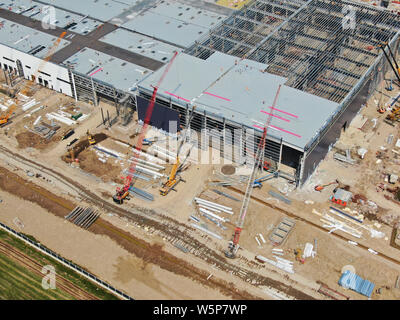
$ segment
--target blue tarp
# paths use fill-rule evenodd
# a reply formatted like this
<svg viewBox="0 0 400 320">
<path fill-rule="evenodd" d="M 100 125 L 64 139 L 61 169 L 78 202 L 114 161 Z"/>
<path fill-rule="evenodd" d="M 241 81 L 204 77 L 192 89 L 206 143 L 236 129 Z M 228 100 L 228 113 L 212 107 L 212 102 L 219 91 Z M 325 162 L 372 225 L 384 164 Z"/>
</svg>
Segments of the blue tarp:
<svg viewBox="0 0 400 320">
<path fill-rule="evenodd" d="M 363 279 L 359 276 L 347 270 L 341 276 L 338 283 L 343 287 L 347 289 L 351 289 L 355 291 L 368 297 L 370 297 L 372 293 L 375 286 L 372 282 Z"/>
</svg>

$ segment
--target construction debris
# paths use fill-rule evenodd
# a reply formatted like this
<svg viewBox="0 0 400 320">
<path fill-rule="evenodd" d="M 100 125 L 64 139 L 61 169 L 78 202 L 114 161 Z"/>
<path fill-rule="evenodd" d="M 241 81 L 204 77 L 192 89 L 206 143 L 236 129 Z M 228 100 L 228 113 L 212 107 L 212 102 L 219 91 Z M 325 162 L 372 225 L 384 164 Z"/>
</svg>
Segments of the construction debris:
<svg viewBox="0 0 400 320">
<path fill-rule="evenodd" d="M 216 189 L 212 189 L 212 191 L 218 194 L 228 198 L 235 201 L 240 201 L 240 200 L 224 192 L 222 192 Z"/>
<path fill-rule="evenodd" d="M 221 240 L 222 238 L 221 236 L 208 230 L 205 228 L 199 225 L 193 223 L 190 225 L 212 236 L 216 238 Z"/>
<path fill-rule="evenodd" d="M 271 190 L 267 193 L 273 197 L 278 199 L 290 205 L 292 201 L 287 198 Z"/>
<path fill-rule="evenodd" d="M 276 246 L 282 244 L 284 241 L 288 236 L 290 232 L 294 227 L 295 226 L 295 222 L 291 219 L 290 219 L 286 217 L 282 219 L 282 220 L 274 229 L 269 237 L 270 241 Z"/>
<path fill-rule="evenodd" d="M 279 257 L 275 257 L 276 261 L 271 260 L 261 255 L 258 255 L 254 258 L 258 261 L 264 263 L 266 262 L 284 271 L 292 274 L 294 273 L 293 266 L 293 262 L 290 261 Z"/>
</svg>

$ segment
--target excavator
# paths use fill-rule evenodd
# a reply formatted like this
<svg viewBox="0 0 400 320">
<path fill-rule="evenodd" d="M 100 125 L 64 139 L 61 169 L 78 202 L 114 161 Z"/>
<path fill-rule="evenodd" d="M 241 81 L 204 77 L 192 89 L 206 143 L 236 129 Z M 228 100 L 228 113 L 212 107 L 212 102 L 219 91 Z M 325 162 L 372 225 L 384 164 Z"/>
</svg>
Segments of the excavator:
<svg viewBox="0 0 400 320">
<path fill-rule="evenodd" d="M 90 145 L 94 145 L 96 143 L 95 138 L 94 140 L 92 133 L 91 135 L 88 129 L 87 132 L 87 137 L 89 144 Z"/>
<path fill-rule="evenodd" d="M 0 116 L 0 127 L 3 127 L 9 124 L 9 119 L 13 113 L 16 107 L 15 103 L 14 105 L 11 106 L 5 116 Z"/>
<path fill-rule="evenodd" d="M 182 168 L 179 157 L 180 152 L 183 145 L 186 139 L 186 138 L 188 131 L 187 129 L 183 138 L 181 142 L 177 151 L 176 163 L 174 165 L 172 169 L 168 180 L 164 183 L 163 184 L 161 189 L 160 190 L 160 194 L 164 196 L 166 196 L 180 181 L 183 181 L 181 177 L 178 174 L 181 168 Z M 188 123 L 190 124 L 191 120 L 193 117 L 196 106 L 193 106 L 193 107 L 190 114 Z"/>
<path fill-rule="evenodd" d="M 320 192 L 326 188 L 326 187 L 334 184 L 338 184 L 339 186 L 340 182 L 337 179 L 336 180 L 331 182 L 327 184 L 321 185 L 316 185 L 314 188 L 315 191 L 319 191 Z"/>
<path fill-rule="evenodd" d="M 295 256 L 295 260 L 301 262 L 299 263 L 303 264 L 305 263 L 305 259 L 302 257 L 302 253 L 303 253 L 302 249 L 295 249 L 294 252 Z"/>
</svg>

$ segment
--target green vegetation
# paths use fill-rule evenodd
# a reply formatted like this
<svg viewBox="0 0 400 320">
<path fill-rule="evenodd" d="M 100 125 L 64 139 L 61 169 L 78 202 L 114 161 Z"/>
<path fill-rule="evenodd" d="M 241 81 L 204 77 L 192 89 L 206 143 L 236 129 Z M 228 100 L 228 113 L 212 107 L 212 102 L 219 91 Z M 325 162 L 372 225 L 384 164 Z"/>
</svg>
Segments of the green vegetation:
<svg viewBox="0 0 400 320">
<path fill-rule="evenodd" d="M 4 255 L 0 254 L 0 299 L 68 299 L 72 298 L 66 293 L 57 290 L 44 290 L 41 285 L 42 278 L 32 273 L 24 267 L 14 262 Z M 10 245 L 29 256 L 42 265 L 52 265 L 56 270 L 57 275 L 67 279 L 87 292 L 92 294 L 103 300 L 118 300 L 118 298 L 102 288 L 50 257 L 31 247 L 17 238 L 0 229 L 0 241 L 4 242 Z M 31 239 L 36 241 L 33 237 L 29 236 Z"/>
</svg>

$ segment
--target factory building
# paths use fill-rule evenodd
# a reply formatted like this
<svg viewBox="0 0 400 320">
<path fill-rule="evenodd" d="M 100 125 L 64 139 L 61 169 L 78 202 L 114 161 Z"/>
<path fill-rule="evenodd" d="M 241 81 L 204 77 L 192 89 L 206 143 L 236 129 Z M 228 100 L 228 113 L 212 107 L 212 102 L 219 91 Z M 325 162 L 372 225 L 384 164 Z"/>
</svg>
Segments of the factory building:
<svg viewBox="0 0 400 320">
<path fill-rule="evenodd" d="M 379 46 L 387 42 L 394 54 L 398 54 L 400 25 L 399 17 L 382 8 L 345 1 L 313 0 L 252 0 L 240 10 L 231 12 L 200 1 L 197 7 L 176 1 L 148 1 L 144 4 L 99 1 L 40 1 L 17 0 L 4 5 L 4 9 L 0 9 L 0 61 L 3 71 L 12 72 L 79 100 L 92 101 L 96 106 L 100 98 L 112 101 L 120 112 L 123 108 L 137 109 L 139 118 L 143 119 L 154 88 L 175 51 L 179 53 L 158 90 L 152 125 L 167 130 L 169 121 L 178 121 L 177 128 L 186 127 L 202 133 L 206 139 L 219 139 L 221 155 L 225 155 L 232 146 L 238 150 L 233 159 L 240 162 L 243 156 L 254 153 L 267 118 L 272 117 L 269 124 L 265 156 L 274 170 L 279 170 L 300 186 L 307 180 L 335 142 L 382 80 L 383 74 L 390 69 Z M 44 29 L 39 18 L 44 2 L 56 7 L 56 19 L 52 28 Z M 43 62 L 57 37 L 66 29 L 67 34 L 58 45 L 49 62 Z M 194 105 L 196 113 L 189 124 L 188 116 Z M 254 132 L 257 137 L 251 141 L 246 138 L 249 132 Z M 81 9 L 72 17 L 71 11 Z"/>
</svg>

